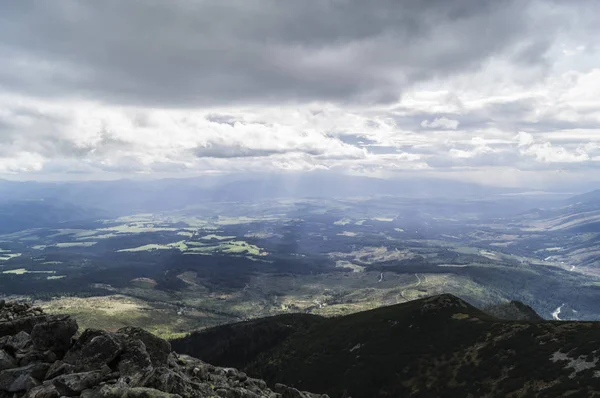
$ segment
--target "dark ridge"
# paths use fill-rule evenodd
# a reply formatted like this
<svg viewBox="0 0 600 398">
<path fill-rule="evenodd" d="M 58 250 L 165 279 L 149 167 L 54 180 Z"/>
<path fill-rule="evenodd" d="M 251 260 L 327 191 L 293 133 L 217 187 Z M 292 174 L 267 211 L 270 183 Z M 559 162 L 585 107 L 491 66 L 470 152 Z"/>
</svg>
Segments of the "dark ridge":
<svg viewBox="0 0 600 398">
<path fill-rule="evenodd" d="M 185 337 L 171 340 L 172 348 L 178 352 L 194 352 L 196 356 L 210 363 L 221 366 L 241 367 L 251 362 L 260 354 L 271 349 L 293 334 L 307 329 L 323 322 L 325 318 L 309 314 L 284 314 L 275 316 L 218 326 L 201 331 L 192 333 Z"/>
<path fill-rule="evenodd" d="M 485 312 L 500 319 L 507 320 L 541 321 L 544 319 L 531 307 L 519 301 L 514 300 L 509 302 L 491 306 L 484 308 Z"/>
<path fill-rule="evenodd" d="M 530 396 L 555 397 L 570 394 L 574 396 L 600 396 L 600 354 L 596 354 L 600 341 L 600 322 L 555 322 L 539 320 L 523 303 L 509 303 L 504 307 L 530 317 L 526 320 L 504 320 L 481 311 L 457 297 L 446 294 L 335 318 L 298 318 L 309 322 L 295 324 L 287 334 L 278 334 L 286 318 L 273 317 L 200 331 L 173 343 L 177 350 L 206 359 L 205 355 L 220 364 L 234 363 L 250 375 L 262 378 L 269 383 L 283 383 L 301 389 L 324 392 L 334 397 L 372 398 L 379 397 Z M 248 341 L 254 350 L 239 349 Z M 274 331 L 273 338 L 261 336 L 266 331 Z M 581 365 L 575 368 L 570 365 L 574 360 Z"/>
</svg>

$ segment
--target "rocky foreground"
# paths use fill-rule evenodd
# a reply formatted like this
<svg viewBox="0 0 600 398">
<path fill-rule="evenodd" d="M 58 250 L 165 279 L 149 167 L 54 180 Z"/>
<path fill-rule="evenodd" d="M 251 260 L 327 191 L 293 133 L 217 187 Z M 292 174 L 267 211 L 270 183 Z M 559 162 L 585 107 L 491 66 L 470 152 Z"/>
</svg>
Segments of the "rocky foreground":
<svg viewBox="0 0 600 398">
<path fill-rule="evenodd" d="M 327 396 L 304 392 L 276 383 L 271 391 L 263 380 L 251 378 L 235 369 L 216 367 L 191 357 L 173 352 L 169 343 L 139 328 L 127 327 L 113 333 L 102 330 L 87 329 L 79 335 L 77 322 L 68 315 L 49 315 L 27 304 L 0 301 L 0 398 L 16 397 L 43 398 L 75 397 L 98 398 L 210 397 L 241 398 L 326 398 Z"/>
</svg>

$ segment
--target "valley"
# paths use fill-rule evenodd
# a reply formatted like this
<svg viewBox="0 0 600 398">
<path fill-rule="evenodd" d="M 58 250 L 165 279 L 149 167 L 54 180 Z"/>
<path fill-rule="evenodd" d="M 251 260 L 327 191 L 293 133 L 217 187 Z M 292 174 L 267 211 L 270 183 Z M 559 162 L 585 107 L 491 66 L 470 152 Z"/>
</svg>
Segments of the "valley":
<svg viewBox="0 0 600 398">
<path fill-rule="evenodd" d="M 115 329 L 127 325 L 141 326 L 163 337 L 178 337 L 193 330 L 230 322 L 283 313 L 300 312 L 328 316 L 336 316 L 408 301 L 435 294 L 452 293 L 481 307 L 510 300 L 522 300 L 547 319 L 556 318 L 557 307 L 564 306 L 559 319 L 600 319 L 596 298 L 600 290 L 597 241 L 600 235 L 587 220 L 589 212 L 566 207 L 569 216 L 563 216 L 558 206 L 550 210 L 511 214 L 511 203 L 499 198 L 438 200 L 385 196 L 364 198 L 305 198 L 203 203 L 174 210 L 57 223 L 53 226 L 13 231 L 0 236 L 0 287 L 5 297 L 30 299 L 50 313 L 70 313 L 85 327 L 102 326 Z"/>
</svg>

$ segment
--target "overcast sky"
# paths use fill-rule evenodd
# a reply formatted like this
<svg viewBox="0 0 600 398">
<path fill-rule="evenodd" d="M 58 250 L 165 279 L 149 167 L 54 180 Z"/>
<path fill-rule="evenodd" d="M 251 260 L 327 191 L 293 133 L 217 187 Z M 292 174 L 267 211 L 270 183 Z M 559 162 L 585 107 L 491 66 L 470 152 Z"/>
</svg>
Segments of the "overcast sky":
<svg viewBox="0 0 600 398">
<path fill-rule="evenodd" d="M 190 0 L 0 1 L 0 177 L 24 179 L 117 178 L 127 176 L 191 176 L 205 173 L 327 170 L 388 178 L 409 175 L 443 176 L 500 185 L 536 186 L 546 181 L 597 179 L 600 174 L 600 54 L 598 49 L 600 1 L 456 0 Z"/>
</svg>

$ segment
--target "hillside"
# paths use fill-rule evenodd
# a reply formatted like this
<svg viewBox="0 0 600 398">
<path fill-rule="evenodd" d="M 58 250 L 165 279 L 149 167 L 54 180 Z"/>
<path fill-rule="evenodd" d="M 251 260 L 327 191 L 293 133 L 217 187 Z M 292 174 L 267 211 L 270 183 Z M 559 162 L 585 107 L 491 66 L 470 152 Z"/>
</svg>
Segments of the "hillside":
<svg viewBox="0 0 600 398">
<path fill-rule="evenodd" d="M 497 318 L 507 320 L 541 321 L 544 320 L 531 307 L 526 305 L 519 301 L 512 301 L 484 308 L 485 312 Z"/>
<path fill-rule="evenodd" d="M 6 303 L 2 300 L 0 304 L 0 398 L 51 398 L 68 397 L 105 398 L 217 398 L 327 398 L 326 396 L 299 391 L 281 384 L 276 384 L 269 389 L 264 381 L 252 378 L 232 368 L 219 368 L 194 358 L 172 352 L 169 343 L 139 328 L 125 327 L 115 333 L 88 328 L 79 335 L 77 322 L 67 315 L 46 315 L 40 309 L 21 303 Z"/>
<path fill-rule="evenodd" d="M 583 397 L 600 396 L 600 366 L 597 353 L 600 340 L 600 323 L 590 322 L 512 321 L 496 319 L 452 295 L 441 295 L 336 318 L 322 319 L 309 325 L 289 325 L 295 331 L 281 341 L 274 341 L 271 347 L 255 357 L 242 352 L 236 362 L 245 371 L 268 382 L 282 382 L 298 388 L 325 392 L 333 397 L 384 397 L 475 396 L 479 397 L 512 396 L 554 397 L 569 394 Z M 206 330 L 172 342 L 174 350 L 202 357 L 207 348 L 204 344 L 215 346 L 214 339 L 204 340 L 204 336 L 214 334 L 214 330 Z M 252 327 L 235 324 L 219 328 L 225 341 L 222 346 L 235 346 L 237 339 L 252 340 Z M 224 365 L 223 359 L 231 360 L 231 352 L 225 349 L 221 360 L 211 352 L 211 358 L 216 364 Z M 281 316 L 261 320 L 263 327 L 258 333 L 263 333 L 266 323 L 281 324 Z M 232 329 L 245 330 L 239 335 Z"/>
</svg>

